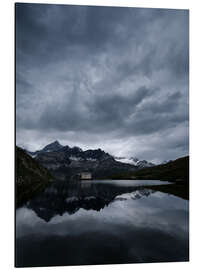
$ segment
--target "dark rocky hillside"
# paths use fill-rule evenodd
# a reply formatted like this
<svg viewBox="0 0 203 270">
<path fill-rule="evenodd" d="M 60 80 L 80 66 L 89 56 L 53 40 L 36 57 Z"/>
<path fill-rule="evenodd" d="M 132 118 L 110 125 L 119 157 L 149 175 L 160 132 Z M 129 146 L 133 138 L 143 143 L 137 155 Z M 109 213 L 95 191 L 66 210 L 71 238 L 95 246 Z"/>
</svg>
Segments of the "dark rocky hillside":
<svg viewBox="0 0 203 270">
<path fill-rule="evenodd" d="M 21 204 L 22 203 L 31 197 L 37 192 L 47 186 L 47 184 L 51 181 L 52 177 L 48 170 L 45 168 L 34 159 L 27 154 L 24 150 L 18 147 L 16 147 L 16 201 L 17 205 Z"/>
</svg>

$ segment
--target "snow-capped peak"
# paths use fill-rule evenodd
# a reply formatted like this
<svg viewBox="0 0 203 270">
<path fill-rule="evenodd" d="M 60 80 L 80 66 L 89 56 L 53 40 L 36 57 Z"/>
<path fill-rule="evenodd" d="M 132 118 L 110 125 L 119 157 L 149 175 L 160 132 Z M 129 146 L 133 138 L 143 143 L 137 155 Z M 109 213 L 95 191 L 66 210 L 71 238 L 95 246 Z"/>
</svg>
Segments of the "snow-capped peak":
<svg viewBox="0 0 203 270">
<path fill-rule="evenodd" d="M 139 160 L 138 158 L 134 157 L 127 158 L 125 157 L 114 157 L 115 160 L 123 163 L 130 164 L 135 166 L 139 166 L 141 168 L 154 166 L 154 164 L 149 162 L 145 160 Z"/>
</svg>

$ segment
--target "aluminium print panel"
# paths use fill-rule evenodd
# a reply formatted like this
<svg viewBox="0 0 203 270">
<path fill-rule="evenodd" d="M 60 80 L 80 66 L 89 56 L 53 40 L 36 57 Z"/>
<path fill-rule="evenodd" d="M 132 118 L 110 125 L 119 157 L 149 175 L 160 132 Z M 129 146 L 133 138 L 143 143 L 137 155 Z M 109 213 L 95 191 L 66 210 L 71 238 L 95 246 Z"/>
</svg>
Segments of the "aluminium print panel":
<svg viewBox="0 0 203 270">
<path fill-rule="evenodd" d="M 189 261 L 189 10 L 69 5 L 15 3 L 16 71 L 16 180 L 15 267 L 27 267 L 140 263 L 171 262 Z"/>
</svg>

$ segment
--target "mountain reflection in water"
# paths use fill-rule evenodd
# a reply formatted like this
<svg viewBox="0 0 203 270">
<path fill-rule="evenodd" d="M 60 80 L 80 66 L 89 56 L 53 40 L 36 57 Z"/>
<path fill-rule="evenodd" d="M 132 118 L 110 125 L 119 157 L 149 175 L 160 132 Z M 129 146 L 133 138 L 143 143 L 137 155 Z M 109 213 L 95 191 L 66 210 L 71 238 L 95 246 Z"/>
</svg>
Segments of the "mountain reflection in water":
<svg viewBox="0 0 203 270">
<path fill-rule="evenodd" d="M 48 223 L 55 215 L 62 215 L 67 212 L 69 214 L 74 214 L 81 208 L 88 210 L 94 210 L 99 211 L 110 204 L 118 195 L 135 191 L 135 186 L 128 186 L 106 185 L 103 183 L 97 184 L 99 183 L 93 184 L 95 183 L 89 181 L 67 182 L 60 181 L 54 183 L 44 191 L 41 195 L 27 203 L 26 208 L 34 210 L 38 217 L 43 219 Z M 142 198 L 140 197 L 144 196 L 148 196 L 155 191 L 147 189 L 143 189 L 139 190 L 136 190 L 136 194 L 134 194 L 134 199 Z"/>
<path fill-rule="evenodd" d="M 55 182 L 37 197 L 31 200 L 25 205 L 17 210 L 16 217 L 16 266 L 41 266 L 116 263 L 148 262 L 171 261 L 188 261 L 188 201 L 179 198 L 175 196 L 158 192 L 146 187 L 136 186 L 134 179 L 128 183 L 124 180 L 115 182 L 91 181 L 66 182 L 60 181 Z"/>
</svg>

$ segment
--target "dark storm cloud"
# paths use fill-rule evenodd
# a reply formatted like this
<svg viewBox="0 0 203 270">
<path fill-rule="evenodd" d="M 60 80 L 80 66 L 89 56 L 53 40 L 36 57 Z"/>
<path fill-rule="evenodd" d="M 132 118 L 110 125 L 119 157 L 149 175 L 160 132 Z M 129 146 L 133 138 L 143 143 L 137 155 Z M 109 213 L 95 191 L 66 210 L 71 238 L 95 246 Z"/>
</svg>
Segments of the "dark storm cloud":
<svg viewBox="0 0 203 270">
<path fill-rule="evenodd" d="M 106 133 L 108 129 L 117 129 L 118 125 L 123 125 L 126 118 L 127 117 L 132 114 L 138 104 L 148 95 L 150 95 L 150 91 L 144 87 L 140 87 L 136 92 L 131 95 L 127 96 L 123 96 L 115 94 L 113 95 L 110 93 L 104 96 L 99 95 L 95 95 L 91 97 L 91 99 L 86 102 L 85 107 L 85 113 L 83 113 L 80 106 L 77 101 L 77 90 L 74 90 L 70 100 L 67 99 L 58 109 L 54 109 L 53 104 L 46 106 L 46 110 L 41 114 L 39 121 L 35 124 L 35 128 L 45 129 L 52 129 L 53 127 L 63 131 L 72 131 L 76 130 L 80 131 L 84 130 L 94 132 Z M 33 128 L 34 123 L 30 123 L 30 128 Z M 29 127 L 29 123 L 25 123 L 25 126 Z"/>
<path fill-rule="evenodd" d="M 84 56 L 83 53 L 88 54 L 96 53 L 104 49 L 105 45 L 112 43 L 115 37 L 121 42 L 122 38 L 115 34 L 114 30 L 121 17 L 125 17 L 128 13 L 127 10 L 119 9 L 119 7 L 115 13 L 113 8 L 103 8 L 75 6 L 43 5 L 24 4 L 19 4 L 16 9 L 17 21 L 17 45 L 24 54 L 31 54 L 30 58 L 34 60 L 33 64 L 47 64 L 52 61 L 58 61 L 71 52 L 73 46 L 77 46 L 83 50 L 79 55 L 79 57 Z M 72 58 L 71 53 L 67 57 Z M 75 56 L 79 52 L 77 49 Z M 35 53 L 37 57 L 34 57 Z"/>
<path fill-rule="evenodd" d="M 188 75 L 189 69 L 188 14 L 188 10 L 176 10 L 120 8 L 31 4 L 16 4 L 16 63 L 17 143 L 35 147 L 40 146 L 52 139 L 59 139 L 67 143 L 91 147 L 99 145 L 112 153 L 137 154 L 146 159 L 154 159 L 158 160 L 174 158 L 188 152 Z M 168 132 L 173 134 L 176 139 L 169 137 L 162 145 L 162 135 Z M 160 144 L 160 153 L 154 151 Z M 151 144 L 149 138 L 153 140 L 154 148 Z M 124 140 L 129 142 L 124 148 Z M 181 137 L 185 143 L 181 144 Z M 143 139 L 146 145 L 143 148 Z"/>
</svg>

